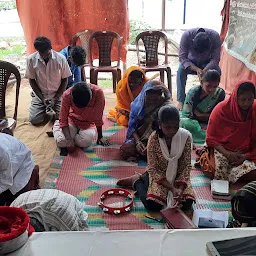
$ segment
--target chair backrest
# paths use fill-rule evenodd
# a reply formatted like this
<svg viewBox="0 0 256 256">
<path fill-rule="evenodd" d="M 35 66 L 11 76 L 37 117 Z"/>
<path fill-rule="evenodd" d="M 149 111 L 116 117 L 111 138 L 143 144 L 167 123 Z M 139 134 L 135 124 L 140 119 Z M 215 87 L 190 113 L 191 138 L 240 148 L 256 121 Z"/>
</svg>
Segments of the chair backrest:
<svg viewBox="0 0 256 256">
<path fill-rule="evenodd" d="M 120 65 L 120 61 L 121 41 L 121 37 L 117 33 L 110 31 L 95 31 L 91 36 L 89 40 L 89 62 L 92 67 L 93 65 L 93 55 L 92 57 L 93 49 L 93 42 L 96 41 L 98 48 L 99 62 L 99 66 L 103 67 L 106 66 L 111 66 L 111 61 L 112 63 L 111 57 L 112 47 L 114 39 L 118 40 L 117 41 L 117 63 L 116 67 Z"/>
<path fill-rule="evenodd" d="M 146 55 L 146 59 L 145 66 L 157 66 L 158 64 L 158 47 L 160 39 L 164 39 L 165 51 L 165 64 L 168 64 L 168 40 L 167 36 L 164 32 L 158 31 L 147 31 L 140 33 L 136 38 L 136 46 L 138 61 L 139 66 L 141 62 L 139 51 L 139 40 L 142 40 L 143 43 L 145 48 Z"/>
<path fill-rule="evenodd" d="M 0 61 L 0 118 L 2 118 L 6 116 L 5 105 L 5 100 L 7 84 L 11 74 L 15 74 L 14 75 L 16 79 L 16 94 L 15 107 L 13 119 L 17 120 L 18 100 L 19 98 L 19 91 L 20 87 L 21 79 L 20 73 L 16 66 L 11 63 L 4 61 Z"/>
<path fill-rule="evenodd" d="M 85 30 L 81 31 L 75 34 L 75 36 L 73 37 L 71 45 L 74 46 L 76 46 L 79 39 L 81 43 L 81 45 L 84 49 L 86 53 L 86 63 L 84 64 L 88 64 L 89 63 L 88 59 L 90 58 L 88 57 L 89 51 L 89 39 L 91 35 L 94 32 L 91 30 Z"/>
</svg>

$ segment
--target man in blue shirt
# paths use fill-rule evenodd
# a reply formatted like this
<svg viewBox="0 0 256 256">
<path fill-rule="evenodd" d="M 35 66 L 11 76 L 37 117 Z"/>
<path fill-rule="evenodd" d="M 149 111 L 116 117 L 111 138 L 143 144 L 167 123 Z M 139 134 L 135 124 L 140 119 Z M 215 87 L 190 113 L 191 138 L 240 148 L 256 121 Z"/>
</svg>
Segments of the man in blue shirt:
<svg viewBox="0 0 256 256">
<path fill-rule="evenodd" d="M 60 51 L 61 54 L 65 56 L 67 60 L 71 70 L 72 74 L 73 75 L 68 78 L 68 83 L 67 88 L 70 88 L 74 83 L 81 82 L 81 65 L 85 64 L 86 56 L 85 50 L 81 47 L 80 46 L 76 46 L 70 47 L 72 46 L 68 46 L 66 47 Z"/>
</svg>

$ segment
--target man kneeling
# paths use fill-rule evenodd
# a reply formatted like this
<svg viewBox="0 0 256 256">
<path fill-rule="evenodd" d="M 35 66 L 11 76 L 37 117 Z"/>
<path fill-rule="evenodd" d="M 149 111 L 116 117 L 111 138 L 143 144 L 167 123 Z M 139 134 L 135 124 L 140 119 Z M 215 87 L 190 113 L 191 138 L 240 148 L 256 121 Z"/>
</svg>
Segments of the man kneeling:
<svg viewBox="0 0 256 256">
<path fill-rule="evenodd" d="M 102 134 L 103 114 L 105 104 L 105 100 L 103 92 L 101 88 L 95 85 L 84 82 L 80 82 L 75 84 L 64 92 L 61 105 L 59 120 L 55 121 L 53 128 L 53 134 L 58 146 L 61 148 L 61 155 L 66 155 L 70 152 L 74 151 L 76 146 L 84 148 L 90 146 L 95 135 L 95 126 L 96 126 L 98 135 L 97 144 L 105 146 L 109 146 L 109 141 L 104 138 Z"/>
</svg>

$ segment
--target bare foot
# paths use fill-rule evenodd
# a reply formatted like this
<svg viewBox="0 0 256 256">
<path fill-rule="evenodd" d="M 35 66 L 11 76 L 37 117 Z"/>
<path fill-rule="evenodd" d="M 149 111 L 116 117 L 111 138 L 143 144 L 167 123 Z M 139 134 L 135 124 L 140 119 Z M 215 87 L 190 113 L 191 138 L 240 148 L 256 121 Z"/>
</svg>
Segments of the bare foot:
<svg viewBox="0 0 256 256">
<path fill-rule="evenodd" d="M 126 161 L 130 162 L 137 163 L 137 158 L 135 157 L 129 157 Z"/>
<path fill-rule="evenodd" d="M 49 136 L 47 137 L 55 137 L 53 135 L 53 131 L 48 131 L 45 133 Z"/>
<path fill-rule="evenodd" d="M 241 226 L 241 228 L 246 227 L 248 227 L 248 223 L 242 223 Z"/>
<path fill-rule="evenodd" d="M 177 106 L 178 110 L 181 111 L 182 111 L 183 107 L 183 103 L 179 102 Z"/>
<path fill-rule="evenodd" d="M 137 182 L 138 178 L 139 180 L 141 175 L 139 174 L 135 174 L 135 175 L 125 178 L 118 180 L 116 184 L 119 186 L 124 187 L 133 188 L 133 186 L 136 180 Z"/>
</svg>

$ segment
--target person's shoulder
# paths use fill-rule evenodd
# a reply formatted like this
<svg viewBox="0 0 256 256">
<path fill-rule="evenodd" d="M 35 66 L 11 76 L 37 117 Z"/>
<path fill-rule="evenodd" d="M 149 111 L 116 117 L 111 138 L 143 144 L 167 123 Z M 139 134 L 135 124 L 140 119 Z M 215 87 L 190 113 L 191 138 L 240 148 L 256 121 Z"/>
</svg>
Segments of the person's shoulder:
<svg viewBox="0 0 256 256">
<path fill-rule="evenodd" d="M 96 93 L 103 93 L 103 89 L 99 86 L 91 83 L 89 83 L 89 85 L 92 91 L 94 91 Z"/>
<path fill-rule="evenodd" d="M 187 142 L 189 140 L 191 143 L 192 139 L 192 134 L 187 130 L 183 128 L 179 128 L 179 131 L 178 132 L 182 135 L 180 136 L 184 136 L 186 139 Z"/>
<path fill-rule="evenodd" d="M 68 89 L 64 91 L 62 98 L 65 98 L 70 96 L 71 94 L 72 87 L 68 88 Z"/>
<path fill-rule="evenodd" d="M 189 30 L 184 31 L 182 35 L 183 40 L 185 38 L 190 38 L 192 33 L 192 29 L 187 29 Z"/>
<path fill-rule="evenodd" d="M 158 141 L 158 135 L 156 131 L 153 131 L 150 136 L 150 138 L 149 136 L 150 141 L 154 143 Z"/>
<path fill-rule="evenodd" d="M 212 29 L 205 29 L 206 33 L 211 37 L 218 38 L 219 39 L 220 38 L 220 34 L 216 31 Z"/>
<path fill-rule="evenodd" d="M 59 53 L 63 55 L 63 57 L 64 55 L 66 59 L 68 59 L 68 55 L 69 49 L 70 46 L 66 46 L 66 47 L 62 49 Z"/>
<path fill-rule="evenodd" d="M 206 32 L 214 34 L 219 35 L 219 34 L 216 30 L 208 28 L 205 29 L 206 33 L 208 33 Z"/>
<path fill-rule="evenodd" d="M 201 90 L 202 86 L 201 88 L 201 85 L 197 85 L 193 86 L 193 87 L 188 90 L 190 91 L 196 91 Z"/>
<path fill-rule="evenodd" d="M 58 52 L 57 52 L 54 50 L 52 50 L 52 54 L 57 61 L 66 61 L 66 57 L 62 54 Z"/>
<path fill-rule="evenodd" d="M 218 92 L 222 94 L 224 93 L 225 95 L 225 90 L 223 88 L 219 87 L 217 87 Z"/>
<path fill-rule="evenodd" d="M 190 28 L 192 29 L 188 29 L 182 34 L 185 35 L 189 37 L 194 37 L 196 34 L 199 28 Z"/>
<path fill-rule="evenodd" d="M 60 53 L 68 52 L 68 50 L 70 46 L 69 45 L 65 47 L 61 50 L 60 50 L 59 54 Z"/>
<path fill-rule="evenodd" d="M 24 144 L 15 137 L 5 133 L 0 133 L 0 151 L 6 151 L 10 145 L 18 144 L 19 143 Z"/>
<path fill-rule="evenodd" d="M 37 52 L 35 52 L 31 54 L 27 57 L 27 61 L 30 61 L 38 58 L 41 56 L 37 56 L 40 54 Z"/>
<path fill-rule="evenodd" d="M 178 131 L 181 135 L 191 136 L 191 134 L 187 129 L 183 128 L 180 127 Z"/>
<path fill-rule="evenodd" d="M 190 95 L 194 95 L 196 93 L 200 92 L 202 87 L 200 86 L 202 85 L 196 85 L 191 88 L 189 90 L 187 94 Z"/>
</svg>

